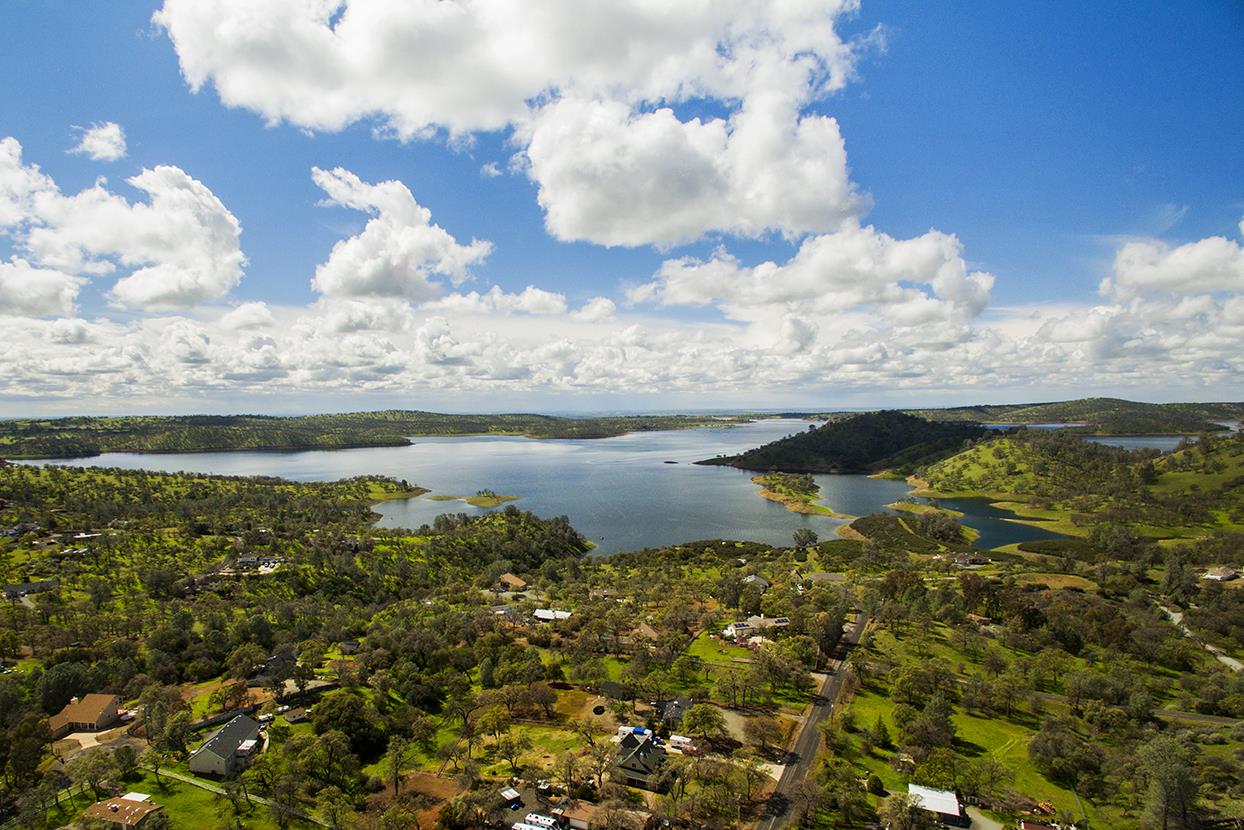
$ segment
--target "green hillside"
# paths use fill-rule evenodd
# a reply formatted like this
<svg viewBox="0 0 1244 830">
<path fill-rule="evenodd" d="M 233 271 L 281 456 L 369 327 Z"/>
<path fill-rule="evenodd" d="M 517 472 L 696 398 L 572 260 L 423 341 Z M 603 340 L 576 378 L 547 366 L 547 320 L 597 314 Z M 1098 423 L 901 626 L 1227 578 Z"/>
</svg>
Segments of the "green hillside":
<svg viewBox="0 0 1244 830">
<path fill-rule="evenodd" d="M 986 405 L 939 409 L 911 410 L 911 414 L 939 420 L 1016 424 L 1061 423 L 1084 424 L 1083 430 L 1097 434 L 1186 434 L 1220 431 L 1224 429 L 1217 421 L 1244 419 L 1244 403 L 1180 403 L 1154 404 L 1110 398 L 1089 398 L 1073 401 L 1008 405 Z"/>
<path fill-rule="evenodd" d="M 0 420 L 0 458 L 85 457 L 106 452 L 189 452 L 255 450 L 313 450 L 407 445 L 411 435 L 456 435 L 489 434 L 522 435 L 539 438 L 595 438 L 619 435 L 627 432 L 723 425 L 720 418 L 673 415 L 573 418 L 526 414 L 456 415 L 417 411 L 390 410 L 371 412 L 284 417 L 250 415 L 87 417 Z"/>
<path fill-rule="evenodd" d="M 745 470 L 824 473 L 850 473 L 892 470 L 905 473 L 961 450 L 966 442 L 979 438 L 987 433 L 986 429 L 974 424 L 935 422 L 894 411 L 862 414 L 824 424 L 735 456 L 705 460 L 697 463 L 734 466 Z"/>
</svg>

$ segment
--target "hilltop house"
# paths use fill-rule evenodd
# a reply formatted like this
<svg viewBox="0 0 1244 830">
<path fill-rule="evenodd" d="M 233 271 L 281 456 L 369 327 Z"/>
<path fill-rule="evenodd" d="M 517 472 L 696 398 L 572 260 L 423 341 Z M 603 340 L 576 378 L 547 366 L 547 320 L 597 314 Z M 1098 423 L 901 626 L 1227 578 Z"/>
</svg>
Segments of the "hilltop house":
<svg viewBox="0 0 1244 830">
<path fill-rule="evenodd" d="M 637 735 L 633 732 L 621 738 L 619 753 L 615 762 L 615 773 L 626 785 L 655 791 L 658 772 L 666 757 L 665 749 L 657 745 L 651 733 Z"/>
<path fill-rule="evenodd" d="M 549 622 L 563 620 L 570 618 L 573 613 L 569 611 L 549 609 L 538 609 L 533 612 L 534 619 L 544 622 Z"/>
<path fill-rule="evenodd" d="M 121 702 L 119 696 L 93 693 L 80 698 L 75 697 L 58 713 L 48 719 L 49 730 L 55 740 L 72 732 L 94 732 L 106 729 L 120 722 L 118 709 Z"/>
<path fill-rule="evenodd" d="M 245 715 L 238 715 L 210 735 L 190 757 L 188 766 L 192 772 L 229 778 L 259 750 L 259 723 Z"/>
<path fill-rule="evenodd" d="M 98 802 L 88 807 L 82 817 L 102 822 L 112 830 L 129 830 L 146 826 L 150 816 L 163 810 L 163 806 L 149 802 L 148 796 L 138 793 L 128 793 L 127 795 Z"/>
</svg>

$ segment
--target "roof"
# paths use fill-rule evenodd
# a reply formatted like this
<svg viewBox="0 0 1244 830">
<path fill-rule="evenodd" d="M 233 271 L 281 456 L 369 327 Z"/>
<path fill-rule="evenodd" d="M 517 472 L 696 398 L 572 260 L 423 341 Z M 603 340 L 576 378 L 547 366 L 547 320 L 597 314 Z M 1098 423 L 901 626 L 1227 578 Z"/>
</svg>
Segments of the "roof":
<svg viewBox="0 0 1244 830">
<path fill-rule="evenodd" d="M 628 770 L 648 774 L 653 773 L 665 760 L 665 750 L 657 746 L 650 735 L 638 735 L 632 732 L 623 738 L 620 744 L 621 748 L 617 762 L 618 766 Z"/>
<path fill-rule="evenodd" d="M 756 574 L 752 574 L 743 578 L 742 582 L 746 584 L 754 584 L 759 586 L 763 589 L 767 589 L 771 584 L 767 579 L 760 575 Z"/>
<path fill-rule="evenodd" d="M 118 696 L 99 693 L 86 694 L 79 700 L 70 702 L 56 715 L 49 719 L 49 725 L 54 729 L 60 725 L 78 723 L 98 723 L 111 715 L 115 715 L 119 700 Z"/>
<path fill-rule="evenodd" d="M 521 793 L 513 788 L 507 788 L 502 790 L 500 794 L 502 798 L 508 801 L 521 800 Z"/>
<path fill-rule="evenodd" d="M 534 613 L 535 618 L 543 620 L 562 620 L 567 619 L 572 615 L 570 611 L 547 609 L 537 609 Z"/>
<path fill-rule="evenodd" d="M 1226 566 L 1208 568 L 1204 575 L 1204 578 L 1213 579 L 1229 579 L 1237 576 L 1237 571 L 1233 568 Z"/>
<path fill-rule="evenodd" d="M 658 701 L 654 706 L 658 710 L 663 721 L 678 720 L 682 718 L 685 713 L 691 706 L 693 702 L 690 698 L 684 697 L 680 697 L 674 700 Z"/>
<path fill-rule="evenodd" d="M 253 740 L 259 731 L 259 724 L 246 715 L 237 715 L 210 736 L 204 742 L 193 754 L 210 753 L 222 758 L 231 758 L 244 741 Z"/>
<path fill-rule="evenodd" d="M 88 807 L 84 812 L 85 817 L 101 819 L 108 822 L 122 824 L 126 826 L 137 826 L 147 815 L 164 809 L 161 805 L 124 798 L 112 798 L 105 801 L 98 802 Z"/>
<path fill-rule="evenodd" d="M 908 794 L 916 799 L 917 804 L 924 809 L 941 814 L 956 816 L 960 814 L 960 806 L 955 792 L 927 787 L 915 784 L 908 784 Z"/>
<path fill-rule="evenodd" d="M 498 578 L 498 582 L 505 584 L 518 589 L 526 588 L 527 582 L 513 573 L 508 572 L 501 574 Z"/>
</svg>

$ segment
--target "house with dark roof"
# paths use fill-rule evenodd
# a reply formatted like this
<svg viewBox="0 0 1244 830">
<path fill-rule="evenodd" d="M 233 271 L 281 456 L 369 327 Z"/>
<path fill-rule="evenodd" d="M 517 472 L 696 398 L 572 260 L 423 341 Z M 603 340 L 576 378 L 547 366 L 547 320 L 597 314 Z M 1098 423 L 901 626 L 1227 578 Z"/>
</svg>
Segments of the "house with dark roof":
<svg viewBox="0 0 1244 830">
<path fill-rule="evenodd" d="M 59 588 L 59 579 L 53 579 L 11 584 L 4 587 L 3 591 L 5 600 L 16 602 L 26 595 L 53 591 Z"/>
<path fill-rule="evenodd" d="M 651 733 L 637 734 L 633 732 L 622 737 L 618 755 L 614 765 L 615 776 L 628 786 L 655 791 L 657 777 L 666 757 L 665 749 L 657 745 Z"/>
<path fill-rule="evenodd" d="M 245 715 L 238 715 L 210 735 L 189 758 L 189 769 L 197 773 L 228 777 L 247 764 L 252 756 L 259 751 L 259 723 Z"/>
<path fill-rule="evenodd" d="M 751 574 L 742 579 L 743 585 L 753 585 L 759 588 L 762 592 L 767 590 L 771 585 L 770 581 L 758 574 Z"/>
<path fill-rule="evenodd" d="M 92 804 L 83 812 L 83 817 L 105 823 L 112 830 L 130 830 L 147 826 L 149 817 L 163 810 L 162 806 L 151 802 L 144 796 L 137 793 L 131 793 L 121 797 L 112 798 Z"/>
<path fill-rule="evenodd" d="M 652 704 L 656 712 L 656 716 L 661 723 L 672 728 L 677 726 L 681 721 L 687 710 L 693 705 L 693 701 L 687 697 L 679 697 L 672 700 L 657 701 Z"/>
<path fill-rule="evenodd" d="M 60 712 L 48 718 L 48 725 L 54 740 L 72 732 L 95 732 L 110 728 L 120 722 L 119 707 L 121 702 L 118 696 L 105 694 L 93 693 L 80 698 L 74 696 Z"/>
</svg>

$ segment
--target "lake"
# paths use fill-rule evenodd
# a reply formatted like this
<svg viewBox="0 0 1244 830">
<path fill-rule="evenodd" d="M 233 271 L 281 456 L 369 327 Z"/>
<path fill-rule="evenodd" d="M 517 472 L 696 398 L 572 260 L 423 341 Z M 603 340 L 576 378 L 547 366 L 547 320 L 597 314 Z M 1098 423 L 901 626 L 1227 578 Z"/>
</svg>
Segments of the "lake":
<svg viewBox="0 0 1244 830">
<path fill-rule="evenodd" d="M 732 428 L 645 432 L 602 439 L 532 439 L 504 436 L 412 437 L 412 446 L 325 451 L 168 454 L 110 453 L 83 459 L 60 459 L 43 463 L 237 475 L 269 475 L 295 480 L 333 480 L 367 474 L 389 475 L 430 489 L 433 494 L 468 496 L 483 488 L 520 497 L 513 505 L 546 516 L 565 515 L 603 554 L 714 538 L 754 540 L 776 545 L 789 544 L 796 528 L 809 527 L 828 540 L 844 520 L 796 514 L 760 498 L 748 472 L 727 467 L 695 466 L 691 462 L 755 447 L 808 428 L 802 420 L 770 419 Z M 824 503 L 836 511 L 857 516 L 879 511 L 911 491 L 905 482 L 850 475 L 817 475 Z M 944 505 L 972 516 L 966 523 L 982 531 L 982 547 L 1043 538 L 1056 538 L 1056 534 L 1005 520 L 1008 514 L 977 500 L 943 500 Z M 426 496 L 378 504 L 381 527 L 419 527 L 445 512 L 485 513 L 461 501 L 435 501 Z"/>
</svg>

